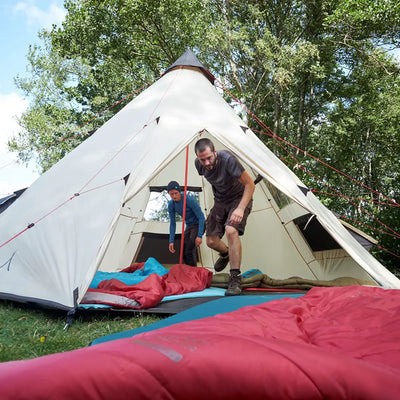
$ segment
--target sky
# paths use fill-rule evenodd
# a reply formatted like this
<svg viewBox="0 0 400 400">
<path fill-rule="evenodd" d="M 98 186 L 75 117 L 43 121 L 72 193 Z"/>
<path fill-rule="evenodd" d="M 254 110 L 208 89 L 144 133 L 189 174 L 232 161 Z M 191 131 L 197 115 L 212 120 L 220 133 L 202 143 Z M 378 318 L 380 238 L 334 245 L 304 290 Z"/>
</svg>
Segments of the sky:
<svg viewBox="0 0 400 400">
<path fill-rule="evenodd" d="M 0 198 L 28 186 L 37 179 L 39 175 L 33 162 L 27 166 L 17 163 L 17 156 L 7 151 L 7 140 L 17 133 L 20 129 L 16 119 L 25 111 L 29 104 L 27 99 L 23 98 L 23 93 L 14 85 L 14 79 L 17 75 L 25 76 L 26 72 L 28 48 L 30 44 L 39 43 L 38 32 L 44 28 L 51 28 L 52 24 L 60 25 L 65 16 L 66 12 L 63 6 L 63 0 L 0 0 L 0 47 L 2 58 L 0 65 Z"/>
</svg>

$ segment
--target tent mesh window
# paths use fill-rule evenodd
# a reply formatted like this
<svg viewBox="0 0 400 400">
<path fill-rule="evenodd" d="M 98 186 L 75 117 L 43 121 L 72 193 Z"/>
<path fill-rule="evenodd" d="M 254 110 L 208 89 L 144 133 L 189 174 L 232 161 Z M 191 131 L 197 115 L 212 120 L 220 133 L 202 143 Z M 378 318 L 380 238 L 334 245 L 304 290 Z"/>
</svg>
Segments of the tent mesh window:
<svg viewBox="0 0 400 400">
<path fill-rule="evenodd" d="M 146 208 L 144 215 L 144 219 L 147 221 L 154 221 L 167 222 L 169 221 L 168 210 L 168 202 L 170 199 L 165 190 L 161 193 L 157 192 L 151 192 Z M 178 218 L 175 219 L 179 220 Z"/>
<path fill-rule="evenodd" d="M 309 245 L 313 251 L 319 251 L 340 249 L 342 248 L 325 229 L 315 217 L 310 213 L 294 219 L 294 222 L 298 227 Z M 368 252 L 375 243 L 371 241 L 366 237 L 359 234 L 351 229 L 346 227 L 347 230 Z"/>
<path fill-rule="evenodd" d="M 307 214 L 297 218 L 293 221 L 298 227 L 309 245 L 313 251 L 320 251 L 338 249 L 342 248 L 339 245 L 312 214 Z"/>
<path fill-rule="evenodd" d="M 147 221 L 152 221 L 169 222 L 168 203 L 170 199 L 165 187 L 153 187 L 155 186 L 149 188 L 151 193 L 144 215 L 144 219 Z M 196 190 L 197 188 L 192 187 L 188 189 L 187 194 L 195 198 L 198 203 L 199 201 L 199 194 L 201 190 Z M 181 223 L 182 219 L 180 215 L 176 214 L 176 221 Z"/>
<path fill-rule="evenodd" d="M 293 201 L 287 196 L 265 179 L 263 180 L 272 196 L 276 203 L 279 208 L 281 209 L 286 206 L 292 203 Z"/>
</svg>

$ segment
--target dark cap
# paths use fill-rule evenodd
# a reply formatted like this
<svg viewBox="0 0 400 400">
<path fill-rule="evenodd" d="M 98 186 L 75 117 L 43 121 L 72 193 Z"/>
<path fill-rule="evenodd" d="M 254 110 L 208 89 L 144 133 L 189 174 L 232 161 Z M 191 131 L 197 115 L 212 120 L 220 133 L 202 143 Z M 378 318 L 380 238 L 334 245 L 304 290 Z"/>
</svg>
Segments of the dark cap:
<svg viewBox="0 0 400 400">
<path fill-rule="evenodd" d="M 176 190 L 180 191 L 180 187 L 179 183 L 175 181 L 170 181 L 172 182 L 169 182 L 167 186 L 167 190 L 168 192 L 172 190 Z"/>
</svg>

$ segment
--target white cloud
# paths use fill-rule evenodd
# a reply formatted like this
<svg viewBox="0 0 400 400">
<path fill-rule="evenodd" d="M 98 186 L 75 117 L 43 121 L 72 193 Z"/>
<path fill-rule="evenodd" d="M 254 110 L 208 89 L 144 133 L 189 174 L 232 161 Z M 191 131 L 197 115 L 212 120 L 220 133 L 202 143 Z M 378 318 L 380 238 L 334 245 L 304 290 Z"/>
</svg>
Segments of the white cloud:
<svg viewBox="0 0 400 400">
<path fill-rule="evenodd" d="M 20 1 L 15 5 L 14 10 L 16 12 L 20 12 L 24 13 L 28 23 L 30 25 L 48 29 L 52 27 L 53 24 L 60 25 L 64 18 L 66 14 L 66 10 L 62 7 L 58 6 L 56 2 L 52 2 L 47 9 L 43 9 L 36 5 L 34 0 L 27 0 L 23 1 Z"/>
<path fill-rule="evenodd" d="M 17 118 L 27 109 L 28 105 L 28 101 L 15 93 L 7 94 L 4 95 L 0 93 L 0 119 L 1 123 L 0 132 L 0 152 L 3 153 L 6 151 L 6 144 L 8 139 L 19 131 L 19 126 L 17 122 Z"/>
<path fill-rule="evenodd" d="M 8 94 L 4 95 L 0 93 L 0 119 L 1 123 L 0 130 L 0 198 L 14 191 L 30 185 L 39 175 L 34 171 L 32 166 L 27 167 L 17 163 L 17 157 L 12 153 L 8 152 L 7 145 L 8 139 L 17 134 L 20 128 L 17 122 L 17 118 L 25 111 L 28 105 L 28 101 L 15 93 Z"/>
<path fill-rule="evenodd" d="M 31 163 L 27 166 L 22 164 L 18 164 L 16 154 L 8 152 L 7 145 L 8 140 L 19 132 L 20 128 L 17 122 L 17 118 L 28 108 L 28 101 L 15 93 L 0 94 L 0 198 L 16 190 L 29 186 L 39 175 L 35 170 L 35 166 Z M 25 38 L 32 40 L 32 32 L 41 30 L 42 28 L 50 29 L 53 24 L 60 25 L 66 16 L 66 11 L 63 7 L 63 0 L 19 0 L 12 3 L 12 12 L 18 16 L 18 20 L 20 24 L 30 28 L 27 30 L 22 28 L 18 33 L 22 41 Z M 1 80 L 5 79 L 5 73 Z"/>
</svg>

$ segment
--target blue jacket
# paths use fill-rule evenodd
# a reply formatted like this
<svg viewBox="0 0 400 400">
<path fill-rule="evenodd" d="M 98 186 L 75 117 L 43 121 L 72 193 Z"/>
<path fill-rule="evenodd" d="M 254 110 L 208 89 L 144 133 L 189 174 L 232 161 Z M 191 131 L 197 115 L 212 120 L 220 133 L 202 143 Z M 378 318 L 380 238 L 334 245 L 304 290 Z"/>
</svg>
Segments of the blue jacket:
<svg viewBox="0 0 400 400">
<path fill-rule="evenodd" d="M 188 227 L 198 224 L 198 237 L 202 237 L 204 233 L 205 218 L 203 213 L 198 203 L 194 197 L 187 195 L 186 202 L 185 224 L 187 228 Z M 176 224 L 175 213 L 177 213 L 183 217 L 183 210 L 184 194 L 182 193 L 181 201 L 177 202 L 170 200 L 168 204 L 168 209 L 170 224 L 169 243 L 174 242 L 176 228 Z"/>
</svg>

